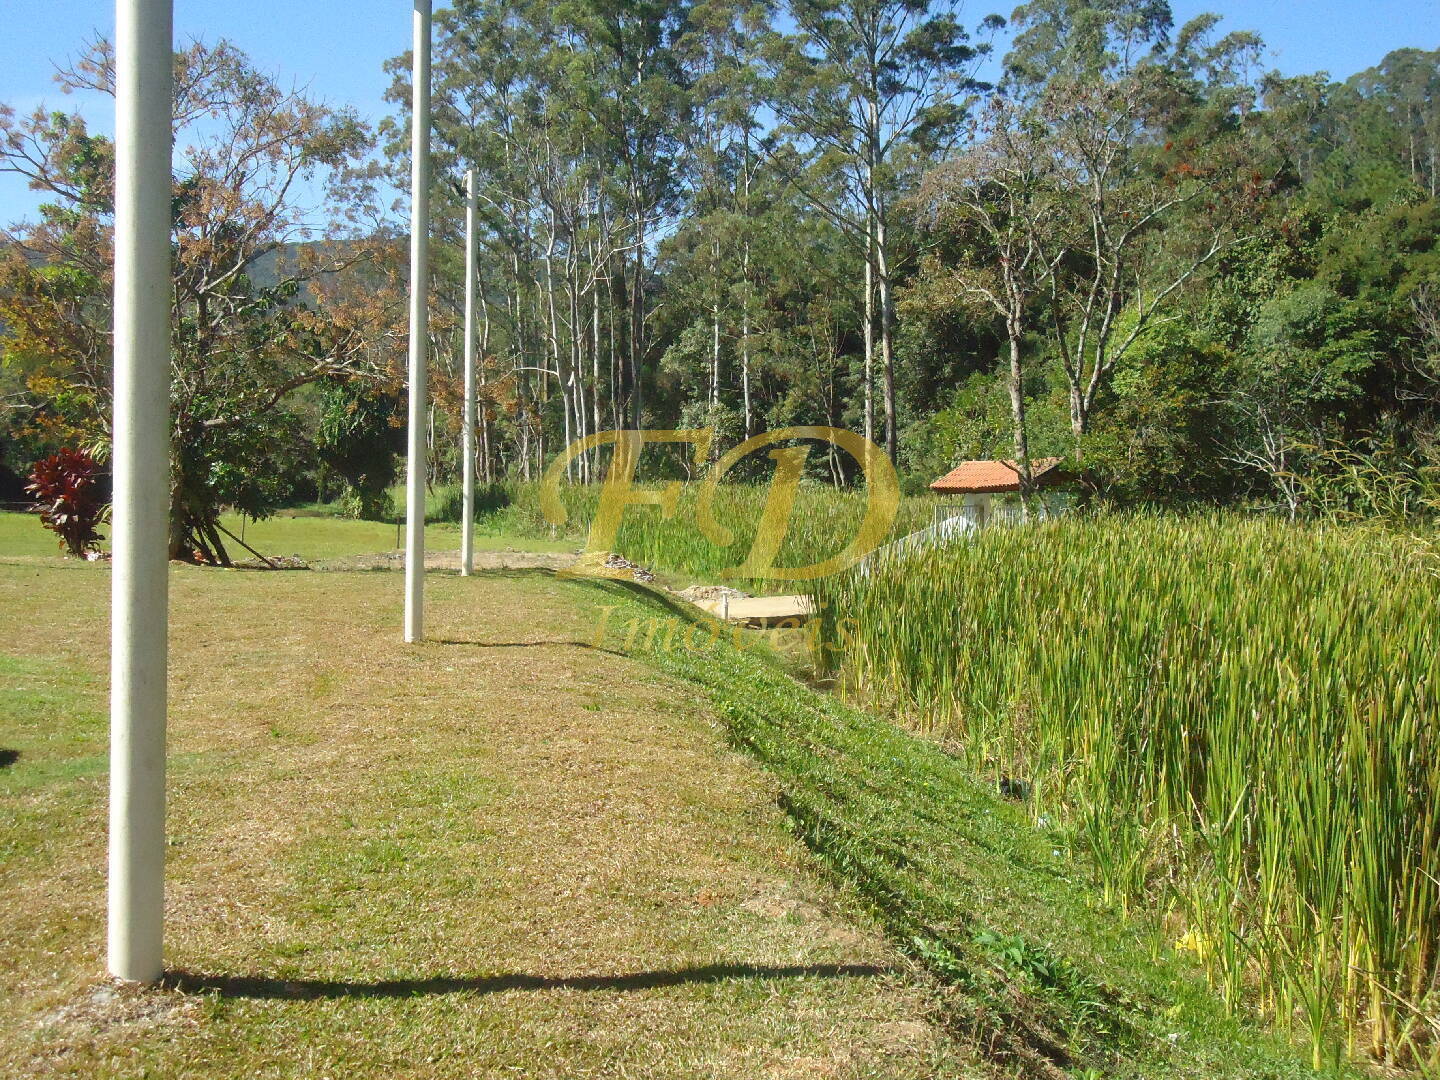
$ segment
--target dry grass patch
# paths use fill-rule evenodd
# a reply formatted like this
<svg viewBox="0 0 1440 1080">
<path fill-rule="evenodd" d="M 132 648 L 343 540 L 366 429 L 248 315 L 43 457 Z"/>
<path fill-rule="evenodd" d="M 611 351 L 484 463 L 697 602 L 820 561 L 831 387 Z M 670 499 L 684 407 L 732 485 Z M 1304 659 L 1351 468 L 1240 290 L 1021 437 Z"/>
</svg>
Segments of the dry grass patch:
<svg viewBox="0 0 1440 1080">
<path fill-rule="evenodd" d="M 430 578 L 431 643 L 401 645 L 399 578 L 380 573 L 230 573 L 179 568 L 173 574 L 169 933 L 172 990 L 112 999 L 96 990 L 103 964 L 104 659 L 108 573 L 102 566 L 0 561 L 0 651 L 17 691 L 0 700 L 0 746 L 22 755 L 1 773 L 0 880 L 8 912 L 0 932 L 0 1071 L 31 1075 L 245 1077 L 467 1076 L 826 1077 L 954 1075 L 957 1052 L 929 1020 L 932 1001 L 876 929 L 819 879 L 784 823 L 765 775 L 725 746 L 722 731 L 691 686 L 587 643 L 599 605 L 616 599 L 540 572 Z"/>
</svg>

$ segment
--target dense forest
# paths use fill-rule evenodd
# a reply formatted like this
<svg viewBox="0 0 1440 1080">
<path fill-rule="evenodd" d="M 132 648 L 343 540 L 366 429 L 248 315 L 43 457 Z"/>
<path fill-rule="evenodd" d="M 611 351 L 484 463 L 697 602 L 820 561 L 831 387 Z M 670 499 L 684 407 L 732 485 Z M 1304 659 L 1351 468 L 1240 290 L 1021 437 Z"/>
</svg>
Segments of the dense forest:
<svg viewBox="0 0 1440 1080">
<path fill-rule="evenodd" d="M 714 427 L 723 446 L 781 425 L 830 423 L 864 433 L 891 453 L 912 491 L 965 457 L 1065 456 L 1095 497 L 1120 503 L 1242 503 L 1286 512 L 1406 516 L 1430 511 L 1440 457 L 1440 51 L 1398 50 L 1345 81 L 1264 72 L 1262 41 L 1207 15 L 1178 27 L 1165 0 L 1039 0 L 965 24 L 952 4 L 915 0 L 457 2 L 436 14 L 432 469 L 439 482 L 457 473 L 466 170 L 475 170 L 480 223 L 481 475 L 532 478 L 568 440 L 616 427 Z M 385 514 L 404 395 L 404 205 L 386 205 L 408 175 L 409 56 L 392 60 L 394 116 L 375 129 L 262 73 L 232 44 L 194 45 L 178 57 L 174 391 L 178 536 L 228 504 L 254 514 L 343 489 L 358 513 Z M 108 425 L 109 144 L 73 116 L 0 112 L 0 163 L 51 196 L 38 220 L 8 229 L 0 262 L 2 462 L 16 474 L 61 444 L 103 449 Z M 67 86 L 110 89 L 111 51 L 97 41 L 59 76 Z M 850 480 L 848 460 L 811 455 L 816 479 Z M 323 231 L 299 191 L 325 191 Z M 572 478 L 593 478 L 598 460 L 579 458 Z"/>
</svg>

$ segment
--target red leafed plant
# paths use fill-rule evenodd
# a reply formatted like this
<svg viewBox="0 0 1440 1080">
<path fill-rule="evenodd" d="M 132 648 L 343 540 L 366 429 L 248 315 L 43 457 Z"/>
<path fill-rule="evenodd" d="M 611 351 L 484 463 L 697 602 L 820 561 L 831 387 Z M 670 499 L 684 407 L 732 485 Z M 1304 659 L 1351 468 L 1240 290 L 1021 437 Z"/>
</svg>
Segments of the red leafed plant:
<svg viewBox="0 0 1440 1080">
<path fill-rule="evenodd" d="M 82 556 L 94 548 L 100 538 L 97 529 L 106 514 L 100 467 L 90 454 L 82 450 L 66 448 L 36 463 L 31 473 L 27 489 L 36 499 L 43 524 L 60 536 L 62 544 L 72 556 Z"/>
</svg>

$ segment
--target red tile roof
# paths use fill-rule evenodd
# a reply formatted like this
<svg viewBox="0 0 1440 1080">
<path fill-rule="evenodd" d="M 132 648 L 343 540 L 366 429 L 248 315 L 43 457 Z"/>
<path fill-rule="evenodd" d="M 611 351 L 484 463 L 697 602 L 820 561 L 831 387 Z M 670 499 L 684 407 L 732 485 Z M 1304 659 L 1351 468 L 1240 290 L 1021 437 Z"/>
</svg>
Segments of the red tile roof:
<svg viewBox="0 0 1440 1080">
<path fill-rule="evenodd" d="M 949 494 L 992 493 L 1016 492 L 1020 489 L 1017 467 L 1009 461 L 973 460 L 962 463 L 956 468 L 930 485 L 931 490 Z M 1032 478 L 1041 486 L 1063 481 L 1065 475 L 1057 470 L 1061 458 L 1044 458 L 1031 460 Z"/>
</svg>

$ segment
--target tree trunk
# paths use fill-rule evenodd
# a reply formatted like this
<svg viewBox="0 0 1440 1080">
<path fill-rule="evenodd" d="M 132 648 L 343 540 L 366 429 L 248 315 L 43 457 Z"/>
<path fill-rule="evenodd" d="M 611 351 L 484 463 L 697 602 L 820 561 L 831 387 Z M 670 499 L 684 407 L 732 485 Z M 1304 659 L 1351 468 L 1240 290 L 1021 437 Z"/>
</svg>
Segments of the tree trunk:
<svg viewBox="0 0 1440 1080">
<path fill-rule="evenodd" d="M 616 326 L 617 316 L 613 293 L 614 287 L 612 282 L 612 302 L 608 315 L 607 322 L 610 370 L 610 394 L 612 421 L 612 429 L 619 430 L 625 426 L 622 417 L 622 399 L 620 363 Z"/>
<path fill-rule="evenodd" d="M 599 281 L 592 284 L 592 308 L 591 329 L 592 333 L 591 354 L 592 376 L 591 405 L 593 426 L 591 431 L 600 432 L 602 425 L 601 394 L 601 367 L 600 362 L 601 346 L 600 297 Z"/>
<path fill-rule="evenodd" d="M 876 233 L 876 272 L 879 294 L 885 435 L 886 452 L 893 463 L 898 452 L 893 335 L 893 303 L 887 247 L 888 239 L 883 204 L 877 212 L 875 225 Z"/>
<path fill-rule="evenodd" d="M 172 560 L 189 560 L 192 554 L 187 549 L 187 531 L 185 527 L 185 515 L 180 493 L 181 489 L 179 475 L 172 475 L 170 496 L 169 535 L 168 558 Z"/>
<path fill-rule="evenodd" d="M 1070 420 L 1073 438 L 1073 453 L 1077 462 L 1081 459 L 1083 452 L 1083 438 L 1087 428 L 1088 414 L 1080 388 L 1072 384 L 1069 392 L 1070 406 Z"/>
<path fill-rule="evenodd" d="M 864 350 L 863 391 L 863 423 L 865 440 L 874 443 L 874 413 L 873 390 L 874 340 L 873 336 L 874 314 L 874 291 L 873 230 L 867 220 L 866 258 L 864 272 L 864 297 L 862 329 Z"/>
<path fill-rule="evenodd" d="M 548 331 L 550 362 L 560 388 L 563 434 L 564 442 L 567 447 L 572 440 L 572 389 L 568 359 L 560 347 L 559 336 L 559 323 L 555 294 L 555 282 L 553 266 L 556 241 L 556 229 L 555 216 L 552 209 L 549 219 L 549 233 L 543 258 L 545 269 L 545 314 L 548 325 Z M 573 479 L 572 463 L 567 463 L 567 478 Z M 539 468 L 544 469 L 543 448 Z M 542 380 L 548 384 L 548 378 L 542 374 Z"/>
<path fill-rule="evenodd" d="M 1009 369 L 1007 375 L 1007 388 L 1010 396 L 1013 431 L 1013 448 L 1016 469 L 1019 475 L 1020 495 L 1023 515 L 1029 517 L 1032 480 L 1031 475 L 1023 384 L 1023 368 L 1021 350 L 1022 327 L 1018 319 L 1013 317 L 1007 321 L 1007 331 L 1009 342 Z"/>
<path fill-rule="evenodd" d="M 578 261 L 572 256 L 567 258 L 567 296 L 570 333 L 571 374 L 575 425 L 574 438 L 581 439 L 585 438 L 588 411 L 585 399 L 585 347 L 588 335 L 582 331 L 581 322 L 582 317 L 580 293 Z M 586 479 L 585 472 L 588 461 L 588 457 L 573 462 L 573 466 L 582 482 Z"/>
<path fill-rule="evenodd" d="M 488 418 L 490 410 L 482 405 L 479 411 L 480 429 L 481 474 L 484 482 L 488 484 L 493 482 L 493 475 L 491 463 L 491 455 Z"/>
<path fill-rule="evenodd" d="M 631 324 L 630 335 L 631 427 L 637 430 L 642 429 L 643 399 L 643 378 L 642 369 L 644 350 L 644 257 L 645 231 L 643 215 L 638 211 L 638 194 L 634 219 L 636 244 L 633 268 L 634 275 L 630 299 Z"/>
</svg>

